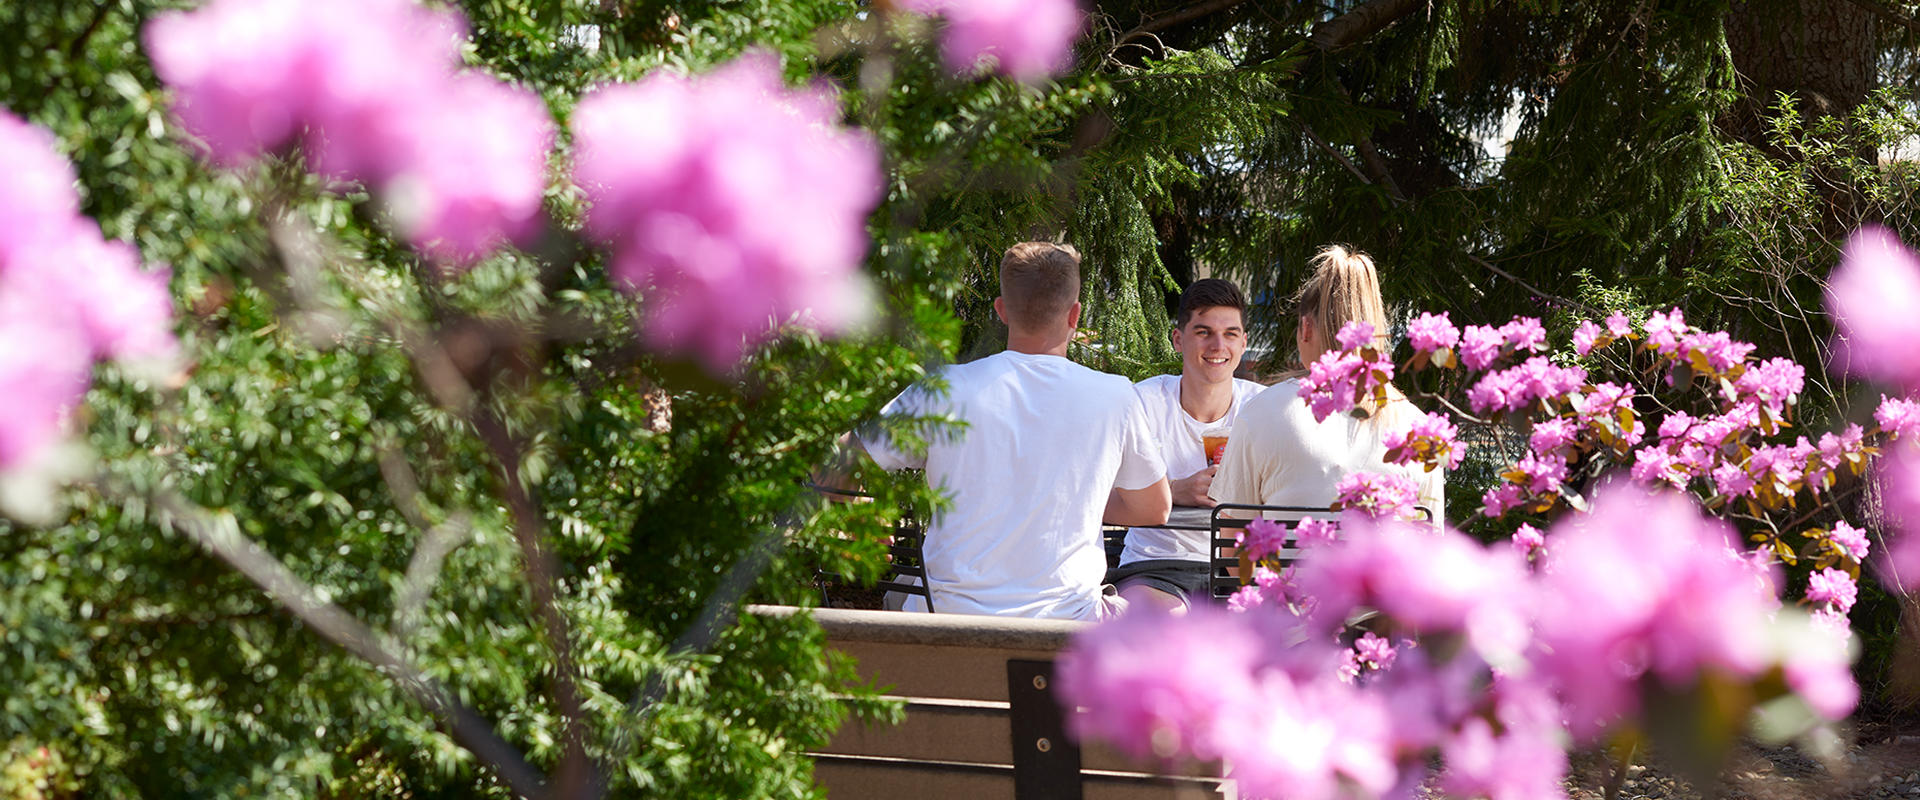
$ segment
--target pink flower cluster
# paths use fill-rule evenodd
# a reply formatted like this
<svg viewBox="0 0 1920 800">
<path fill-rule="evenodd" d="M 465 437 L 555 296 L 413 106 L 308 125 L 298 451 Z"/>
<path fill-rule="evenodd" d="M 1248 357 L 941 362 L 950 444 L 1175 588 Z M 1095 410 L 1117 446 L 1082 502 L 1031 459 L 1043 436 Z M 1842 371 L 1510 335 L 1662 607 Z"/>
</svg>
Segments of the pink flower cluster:
<svg viewBox="0 0 1920 800">
<path fill-rule="evenodd" d="M 1071 65 L 1071 47 L 1084 28 L 1084 16 L 1074 0 L 902 0 L 900 7 L 922 14 L 943 16 L 948 24 L 941 41 L 942 56 L 949 69 L 959 75 L 971 75 L 987 64 L 1018 81 L 1036 83 L 1064 71 Z"/>
<path fill-rule="evenodd" d="M 1444 312 L 1438 315 L 1423 313 L 1408 324 L 1408 337 L 1410 346 L 1418 353 L 1430 353 L 1455 347 L 1461 339 L 1461 331 L 1451 323 L 1448 313 Z"/>
<path fill-rule="evenodd" d="M 1810 574 L 1805 597 L 1808 603 L 1814 606 L 1814 616 L 1838 623 L 1840 628 L 1844 629 L 1846 617 L 1857 600 L 1857 586 L 1852 576 L 1843 570 L 1832 568 L 1826 568 Z"/>
<path fill-rule="evenodd" d="M 47 132 L 0 110 L 0 163 L 8 164 L 9 174 L 0 184 L 0 341 L 7 344 L 0 348 L 0 473 L 26 467 L 61 437 L 63 421 L 88 388 L 95 359 L 166 363 L 177 357 L 167 272 L 142 270 L 137 252 L 124 243 L 105 240 L 96 224 L 80 214 L 75 174 Z"/>
<path fill-rule="evenodd" d="M 1920 590 L 1920 469 L 1920 444 L 1915 435 L 1920 428 L 1920 412 L 1912 398 L 1920 391 L 1920 358 L 1913 346 L 1920 338 L 1920 316 L 1913 311 L 1920 306 L 1920 258 L 1885 227 L 1869 225 L 1855 232 L 1844 249 L 1841 263 L 1829 277 L 1826 306 L 1835 321 L 1834 359 L 1847 373 L 1892 386 L 1906 396 L 1883 399 L 1874 417 L 1892 440 L 1885 466 L 1886 502 L 1893 517 L 1905 523 L 1889 540 L 1879 571 L 1888 584 L 1904 591 Z"/>
<path fill-rule="evenodd" d="M 591 201 L 586 230 L 612 249 L 612 273 L 621 285 L 641 295 L 646 305 L 645 336 L 659 350 L 696 354 L 715 372 L 733 368 L 748 348 L 767 340 L 779 326 L 797 322 L 828 333 L 857 324 L 866 310 L 866 286 L 858 271 L 869 244 L 864 219 L 880 197 L 881 179 L 876 143 L 864 133 L 842 127 L 836 93 L 824 87 L 793 91 L 783 84 L 777 58 L 765 53 L 749 55 L 711 74 L 692 78 L 658 72 L 638 82 L 597 89 L 580 102 L 573 118 L 578 157 L 575 174 Z"/>
<path fill-rule="evenodd" d="M 1546 340 L 1545 330 L 1537 318 L 1516 317 L 1499 328 L 1476 325 L 1468 325 L 1462 333 L 1460 345 L 1461 362 L 1470 370 L 1483 370 L 1489 368 L 1507 354 L 1522 351 L 1537 352 L 1544 348 Z"/>
<path fill-rule="evenodd" d="M 1418 487 L 1410 477 L 1402 474 L 1371 472 L 1356 472 L 1343 477 L 1336 485 L 1336 499 L 1333 505 L 1334 509 L 1356 511 L 1371 519 L 1412 519 L 1418 516 Z"/>
<path fill-rule="evenodd" d="M 1252 560 L 1257 561 L 1275 556 L 1286 548 L 1289 530 L 1282 524 L 1262 518 L 1250 520 L 1236 537 L 1239 548 Z"/>
<path fill-rule="evenodd" d="M 1390 430 L 1382 440 L 1386 447 L 1385 462 L 1396 464 L 1423 464 L 1430 470 L 1435 468 L 1456 469 L 1466 456 L 1466 447 L 1457 441 L 1458 429 L 1445 414 L 1417 412 L 1407 427 Z"/>
<path fill-rule="evenodd" d="M 1369 361 L 1362 352 L 1330 350 L 1309 366 L 1308 374 L 1300 379 L 1300 394 L 1317 420 L 1323 421 L 1332 414 L 1350 411 L 1363 399 L 1391 381 L 1394 367 L 1383 355 Z"/>
<path fill-rule="evenodd" d="M 1487 373 L 1466 394 L 1474 413 L 1523 411 L 1539 401 L 1576 392 L 1586 381 L 1586 371 L 1578 367 L 1562 367 L 1552 364 L 1546 357 L 1536 356 L 1514 367 Z"/>
<path fill-rule="evenodd" d="M 1858 693 L 1849 673 L 1846 641 L 1779 607 L 1771 569 L 1739 554 L 1723 524 L 1703 518 L 1693 504 L 1675 495 L 1653 496 L 1619 483 L 1597 496 L 1592 513 L 1557 523 L 1551 552 L 1540 553 L 1532 530 L 1523 550 L 1484 547 L 1457 533 L 1351 518 L 1352 536 L 1302 556 L 1293 591 L 1301 602 L 1277 604 L 1270 570 L 1235 605 L 1258 612 L 1225 616 L 1202 609 L 1186 619 L 1154 615 L 1123 619 L 1082 634 L 1062 660 L 1061 679 L 1067 702 L 1089 708 L 1077 730 L 1140 755 L 1226 757 L 1250 796 L 1328 797 L 1341 782 L 1365 797 L 1419 785 L 1436 756 L 1446 764 L 1439 785 L 1451 792 L 1498 797 L 1560 796 L 1568 731 L 1588 743 L 1640 712 L 1643 694 L 1696 692 L 1702 673 L 1763 687 L 1775 672 L 1820 715 L 1833 720 L 1849 712 Z M 1421 647 L 1410 648 L 1370 634 L 1343 648 L 1329 636 L 1355 608 L 1376 608 L 1395 629 L 1420 636 Z M 1819 598 L 1829 606 L 1845 605 L 1849 583 L 1823 573 Z M 1529 555 L 1543 562 L 1532 572 L 1524 564 Z"/>
<path fill-rule="evenodd" d="M 316 170 L 333 178 L 363 181 L 383 196 L 401 230 L 416 247 L 448 264 L 467 264 L 510 241 L 523 242 L 537 231 L 554 128 L 543 102 L 532 93 L 478 74 L 459 72 L 464 23 L 456 12 L 429 10 L 409 0 L 213 0 L 196 11 L 164 13 L 147 26 L 146 39 L 157 74 L 177 93 L 176 112 L 219 164 L 240 164 L 299 141 Z"/>
<path fill-rule="evenodd" d="M 1573 342 L 1576 353 L 1581 356 L 1589 355 L 1591 351 L 1599 347 L 1603 347 L 1615 340 L 1629 336 L 1631 331 L 1628 320 L 1623 313 L 1616 311 L 1607 316 L 1604 328 L 1590 320 L 1583 320 L 1573 333 Z"/>
</svg>

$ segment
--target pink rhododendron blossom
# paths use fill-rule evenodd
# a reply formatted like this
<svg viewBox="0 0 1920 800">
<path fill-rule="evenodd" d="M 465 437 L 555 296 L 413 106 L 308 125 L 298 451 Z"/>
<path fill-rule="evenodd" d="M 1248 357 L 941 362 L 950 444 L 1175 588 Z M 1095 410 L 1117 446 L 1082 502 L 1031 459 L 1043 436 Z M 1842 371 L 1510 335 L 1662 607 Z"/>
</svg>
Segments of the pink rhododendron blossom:
<svg viewBox="0 0 1920 800">
<path fill-rule="evenodd" d="M 1286 603 L 1290 595 L 1292 566 L 1283 571 L 1276 571 L 1262 564 L 1255 564 L 1252 583 L 1241 587 L 1228 597 L 1227 608 L 1233 612 L 1243 612 L 1268 605 L 1280 605 Z"/>
<path fill-rule="evenodd" d="M 1507 340 L 1501 329 L 1478 325 L 1468 325 L 1462 333 L 1459 354 L 1463 365 L 1470 369 L 1477 370 L 1485 369 L 1492 364 L 1501 356 Z"/>
<path fill-rule="evenodd" d="M 1730 463 L 1723 463 L 1712 469 L 1711 476 L 1715 483 L 1717 493 L 1727 497 L 1752 496 L 1756 482 L 1740 464 Z"/>
<path fill-rule="evenodd" d="M 1390 669 L 1398 653 L 1390 641 L 1371 632 L 1367 632 L 1354 642 L 1354 646 L 1343 653 L 1339 673 L 1343 681 L 1351 683 L 1368 673 Z"/>
<path fill-rule="evenodd" d="M 1382 440 L 1386 448 L 1385 462 L 1400 464 L 1424 463 L 1448 469 L 1456 469 L 1465 457 L 1465 446 L 1457 441 L 1457 428 L 1445 414 L 1416 412 L 1406 427 L 1390 430 Z"/>
<path fill-rule="evenodd" d="M 1630 470 L 1631 479 L 1645 484 L 1666 483 L 1676 488 L 1684 487 L 1690 476 L 1672 452 L 1665 447 L 1653 446 L 1636 451 L 1634 463 Z"/>
<path fill-rule="evenodd" d="M 1408 324 L 1408 340 L 1413 349 L 1418 352 L 1431 352 L 1441 349 L 1452 348 L 1459 343 L 1461 336 L 1460 330 L 1450 322 L 1448 313 L 1444 312 L 1438 315 L 1423 313 Z"/>
<path fill-rule="evenodd" d="M 1911 440 L 1920 434 L 1920 403 L 1908 398 L 1883 396 L 1874 416 L 1881 429 L 1889 434 L 1894 440 Z"/>
<path fill-rule="evenodd" d="M 1520 483 L 1527 492 L 1534 495 L 1544 495 L 1556 492 L 1568 475 L 1568 464 L 1563 457 L 1553 454 L 1543 455 L 1533 452 L 1528 452 L 1512 465 L 1513 470 L 1522 476 Z"/>
<path fill-rule="evenodd" d="M 1579 428 L 1573 420 L 1568 418 L 1554 418 L 1535 423 L 1529 437 L 1529 446 L 1533 452 L 1543 455 L 1555 455 L 1566 456 L 1569 448 L 1577 442 Z"/>
<path fill-rule="evenodd" d="M 1920 336 L 1920 276 L 1920 259 L 1886 228 L 1870 224 L 1854 232 L 1844 249 L 1841 262 L 1829 278 L 1825 306 L 1835 320 L 1834 361 L 1849 374 L 1889 383 L 1907 389 L 1920 388 L 1920 359 L 1913 348 Z"/>
<path fill-rule="evenodd" d="M 175 110 L 187 129 L 203 140 L 215 162 L 234 166 L 299 142 L 317 172 L 342 180 L 363 181 L 388 203 L 401 230 L 417 248 L 447 265 L 464 265 L 509 241 L 523 241 L 535 230 L 546 182 L 544 167 L 554 134 L 544 106 L 533 94 L 476 73 L 462 73 L 459 49 L 465 26 L 457 12 L 426 9 L 411 0 L 215 0 L 194 11 L 162 14 L 147 27 L 146 38 L 157 73 L 176 94 Z"/>
<path fill-rule="evenodd" d="M 1343 477 L 1336 485 L 1336 508 L 1357 511 L 1372 519 L 1405 519 L 1417 516 L 1418 486 L 1406 475 L 1372 472 L 1356 472 Z"/>
<path fill-rule="evenodd" d="M 1805 368 L 1787 358 L 1774 358 L 1750 366 L 1734 384 L 1740 398 L 1757 398 L 1777 413 L 1784 405 L 1797 397 L 1804 387 Z"/>
<path fill-rule="evenodd" d="M 1501 327 L 1500 331 L 1507 345 L 1517 351 L 1522 350 L 1537 352 L 1545 348 L 1546 342 L 1546 331 L 1538 319 L 1527 317 L 1514 317 L 1511 321 Z"/>
<path fill-rule="evenodd" d="M 89 387 L 93 361 L 103 357 L 132 362 L 168 362 L 177 356 L 167 273 L 142 269 L 136 252 L 126 244 L 104 240 L 97 225 L 79 214 L 73 169 L 56 152 L 52 135 L 0 111 L 0 163 L 13 168 L 0 188 L 0 343 L 0 432 L 0 473 L 29 466 L 64 434 L 63 423 Z"/>
<path fill-rule="evenodd" d="M 702 77 L 690 78 L 658 72 L 636 83 L 598 88 L 580 102 L 573 117 L 578 156 L 575 174 L 592 204 L 587 215 L 587 232 L 613 248 L 612 273 L 620 284 L 643 295 L 646 305 L 644 333 L 651 344 L 668 352 L 696 354 L 715 372 L 734 368 L 749 347 L 769 339 L 777 327 L 795 321 L 829 334 L 849 328 L 868 310 L 859 266 L 868 246 L 864 219 L 881 192 L 878 155 L 870 136 L 840 127 L 838 105 L 832 91 L 787 89 L 774 56 L 755 53 Z"/>
<path fill-rule="evenodd" d="M 1524 410 L 1537 401 L 1574 393 L 1585 381 L 1585 371 L 1577 367 L 1558 367 L 1544 357 L 1536 356 L 1514 367 L 1486 374 L 1466 394 L 1475 413 Z"/>
<path fill-rule="evenodd" d="M 1839 625 L 1821 624 L 1819 620 L 1794 614 L 1788 610 L 1780 613 L 1780 617 L 1769 632 L 1774 652 L 1771 660 L 1780 664 L 1787 684 L 1816 713 L 1825 719 L 1836 720 L 1844 718 L 1854 709 L 1859 697 L 1859 689 L 1853 678 L 1849 665 L 1852 658 L 1850 632 L 1843 619 Z"/>
<path fill-rule="evenodd" d="M 1665 316 L 1658 312 L 1651 314 L 1645 326 L 1647 348 L 1663 354 L 1677 354 L 1681 349 L 1680 339 L 1688 333 L 1689 328 L 1679 309 L 1675 306 Z"/>
<path fill-rule="evenodd" d="M 1484 492 L 1482 499 L 1482 513 L 1489 518 L 1498 518 L 1525 501 L 1524 491 L 1519 485 L 1504 483 Z"/>
<path fill-rule="evenodd" d="M 1920 590 L 1920 452 L 1910 446 L 1895 447 L 1881 462 L 1886 490 L 1883 498 L 1890 516 L 1905 523 L 1899 531 L 1889 531 L 1884 555 L 1878 566 L 1878 572 L 1886 584 L 1905 592 Z"/>
<path fill-rule="evenodd" d="M 1339 541 L 1339 529 L 1336 523 L 1309 516 L 1301 519 L 1294 527 L 1295 541 L 1303 548 L 1310 548 Z"/>
<path fill-rule="evenodd" d="M 1735 341 L 1726 332 L 1697 332 L 1684 335 L 1680 347 L 1680 356 L 1690 358 L 1697 354 L 1714 374 L 1725 372 L 1745 360 L 1755 347 L 1753 344 Z"/>
<path fill-rule="evenodd" d="M 1351 410 L 1363 395 L 1376 385 L 1371 371 L 1375 368 L 1391 368 L 1391 364 L 1366 362 L 1356 353 L 1340 351 L 1327 351 L 1309 367 L 1308 374 L 1300 379 L 1300 394 L 1317 420 L 1323 421 L 1330 415 Z"/>
<path fill-rule="evenodd" d="M 942 38 L 942 56 L 949 69 L 966 76 L 978 70 L 983 61 L 990 61 L 1003 73 L 1020 81 L 1039 82 L 1070 67 L 1071 46 L 1084 27 L 1084 16 L 1073 0 L 903 0 L 901 7 L 924 14 L 945 16 L 948 24 Z"/>
<path fill-rule="evenodd" d="M 1249 521 L 1236 537 L 1239 547 L 1251 559 L 1256 561 L 1279 554 L 1286 547 L 1288 532 L 1284 525 L 1265 519 L 1255 519 Z"/>
<path fill-rule="evenodd" d="M 1810 604 L 1827 606 L 1842 616 L 1850 612 L 1857 599 L 1857 584 L 1847 572 L 1833 568 L 1827 568 L 1810 574 L 1805 598 Z"/>
<path fill-rule="evenodd" d="M 1865 564 L 1871 550 L 1871 543 L 1865 532 L 1842 520 L 1836 522 L 1828 537 L 1840 552 L 1858 564 Z"/>
<path fill-rule="evenodd" d="M 1532 559 L 1543 552 L 1545 541 L 1543 533 L 1530 524 L 1523 523 L 1511 536 L 1511 545 L 1514 551 L 1525 558 Z"/>
<path fill-rule="evenodd" d="M 534 92 L 468 73 L 450 79 L 444 89 L 421 101 L 434 106 L 420 111 L 419 127 L 410 133 L 413 154 L 385 185 L 389 200 L 404 232 L 417 248 L 450 263 L 468 263 L 510 242 L 529 240 L 538 227 L 546 182 L 546 155 L 553 143 L 554 129 L 545 105 Z"/>
<path fill-rule="evenodd" d="M 1340 348 L 1344 350 L 1358 350 L 1365 347 L 1372 346 L 1375 342 L 1375 334 L 1374 327 L 1371 323 L 1361 320 L 1350 320 L 1336 334 L 1335 339 Z"/>
<path fill-rule="evenodd" d="M 1523 727 L 1510 727 L 1497 735 L 1487 720 L 1477 717 L 1466 720 L 1440 750 L 1446 769 L 1440 780 L 1441 788 L 1453 797 L 1485 797 L 1491 800 L 1560 800 L 1568 795 L 1562 783 L 1567 769 L 1567 755 L 1552 732 Z"/>
<path fill-rule="evenodd" d="M 1543 650 L 1534 662 L 1561 693 L 1573 731 L 1584 739 L 1598 733 L 1617 716 L 1637 709 L 1638 680 L 1648 674 L 1675 688 L 1691 685 L 1700 670 L 1710 667 L 1735 676 L 1756 676 L 1774 662 L 1767 638 L 1777 601 L 1758 586 L 1724 522 L 1703 517 L 1691 500 L 1667 493 L 1650 497 L 1627 484 L 1602 488 L 1589 515 L 1568 516 L 1556 525 L 1549 569 L 1535 584 L 1536 638 Z"/>
<path fill-rule="evenodd" d="M 1590 320 L 1584 320 L 1576 327 L 1572 338 L 1575 350 L 1578 355 L 1584 356 L 1589 354 L 1605 331 L 1602 327 Z"/>
<path fill-rule="evenodd" d="M 1606 325 L 1609 334 L 1615 337 L 1625 337 L 1631 333 L 1630 323 L 1624 312 L 1615 311 L 1606 318 Z"/>
<path fill-rule="evenodd" d="M 1524 637 L 1523 623 L 1510 592 L 1526 584 L 1524 567 L 1511 551 L 1488 549 L 1458 533 L 1399 522 L 1361 523 L 1365 528 L 1353 532 L 1338 545 L 1317 550 L 1299 565 L 1297 589 L 1317 603 L 1307 619 L 1323 630 L 1334 630 L 1358 607 L 1374 608 L 1418 632 L 1454 631 L 1466 633 L 1476 646 L 1502 652 L 1517 649 L 1516 635 Z"/>
<path fill-rule="evenodd" d="M 1304 680 L 1282 672 L 1264 673 L 1255 694 L 1236 698 L 1230 710 L 1233 721 L 1223 726 L 1235 731 L 1224 751 L 1241 794 L 1251 797 L 1284 797 L 1293 800 L 1334 800 L 1357 792 L 1364 796 L 1379 796 L 1394 786 L 1399 776 L 1394 762 L 1392 714 L 1378 695 L 1341 682 L 1329 673 L 1324 680 Z"/>
<path fill-rule="evenodd" d="M 1057 671 L 1062 699 L 1069 706 L 1083 706 L 1088 712 L 1072 717 L 1073 734 L 1080 737 L 1097 737 L 1136 757 L 1169 757 L 1181 751 L 1203 758 L 1218 758 L 1234 738 L 1233 730 L 1223 725 L 1222 715 L 1249 703 L 1257 692 L 1255 670 L 1262 662 L 1266 645 L 1257 629 L 1242 617 L 1198 606 L 1182 616 L 1127 614 L 1081 633 L 1059 659 Z"/>
</svg>

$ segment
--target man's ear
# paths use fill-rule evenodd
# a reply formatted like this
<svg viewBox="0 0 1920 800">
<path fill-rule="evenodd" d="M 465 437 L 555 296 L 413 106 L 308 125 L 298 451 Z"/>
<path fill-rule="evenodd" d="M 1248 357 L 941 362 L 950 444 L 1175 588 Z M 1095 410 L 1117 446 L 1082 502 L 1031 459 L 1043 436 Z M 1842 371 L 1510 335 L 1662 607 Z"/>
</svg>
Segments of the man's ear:
<svg viewBox="0 0 1920 800">
<path fill-rule="evenodd" d="M 1071 331 L 1077 331 L 1078 329 L 1082 311 L 1082 304 L 1076 300 L 1070 308 L 1068 313 L 1067 326 Z"/>
<path fill-rule="evenodd" d="M 1171 344 L 1174 350 L 1178 351 L 1181 347 L 1182 337 L 1182 331 L 1179 327 L 1175 327 L 1170 330 L 1169 336 Z"/>
<path fill-rule="evenodd" d="M 1004 296 L 997 296 L 993 302 L 993 308 L 997 317 L 1003 324 L 1007 324 L 1007 314 L 1005 310 L 1005 303 Z"/>
</svg>

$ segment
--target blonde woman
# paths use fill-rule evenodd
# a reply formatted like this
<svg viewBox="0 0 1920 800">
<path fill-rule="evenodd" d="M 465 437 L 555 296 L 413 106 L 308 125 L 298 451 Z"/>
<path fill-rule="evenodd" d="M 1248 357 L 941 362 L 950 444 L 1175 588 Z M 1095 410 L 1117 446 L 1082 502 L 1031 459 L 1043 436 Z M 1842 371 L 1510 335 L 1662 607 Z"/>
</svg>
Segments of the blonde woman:
<svg viewBox="0 0 1920 800">
<path fill-rule="evenodd" d="M 1210 493 L 1216 502 L 1325 508 L 1336 499 L 1336 485 L 1349 474 L 1364 471 L 1407 474 L 1420 488 L 1419 503 L 1443 519 L 1443 472 L 1385 463 L 1385 437 L 1390 431 L 1407 426 L 1416 410 L 1401 393 L 1389 386 L 1387 402 L 1380 408 L 1370 396 L 1364 403 L 1365 418 L 1339 413 L 1317 421 L 1301 397 L 1298 372 L 1251 399 L 1237 416 Z M 1334 345 L 1334 335 L 1351 320 L 1370 322 L 1384 348 L 1387 326 L 1377 270 L 1370 256 L 1341 245 L 1328 245 L 1311 260 L 1312 274 L 1293 299 L 1297 346 L 1302 364 L 1311 364 Z"/>
</svg>

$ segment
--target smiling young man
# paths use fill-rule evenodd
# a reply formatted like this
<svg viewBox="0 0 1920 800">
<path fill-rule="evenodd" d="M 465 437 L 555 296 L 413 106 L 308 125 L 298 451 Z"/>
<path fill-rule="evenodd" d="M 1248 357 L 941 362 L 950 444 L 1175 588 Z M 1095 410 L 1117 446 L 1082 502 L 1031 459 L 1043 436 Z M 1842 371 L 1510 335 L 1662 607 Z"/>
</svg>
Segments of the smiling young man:
<svg viewBox="0 0 1920 800">
<path fill-rule="evenodd" d="M 1212 507 L 1216 503 L 1207 496 L 1218 466 L 1209 463 L 1202 436 L 1225 433 L 1246 401 L 1266 387 L 1258 383 L 1235 378 L 1247 345 L 1244 315 L 1246 300 L 1238 287 L 1226 280 L 1204 279 L 1192 283 L 1181 296 L 1171 342 L 1182 357 L 1182 374 L 1151 377 L 1135 385 L 1168 472 L 1175 506 Z M 1206 597 L 1210 559 L 1208 532 L 1135 527 L 1129 530 L 1119 567 L 1109 572 L 1105 581 L 1116 586 L 1134 609 L 1178 611 Z"/>
</svg>

